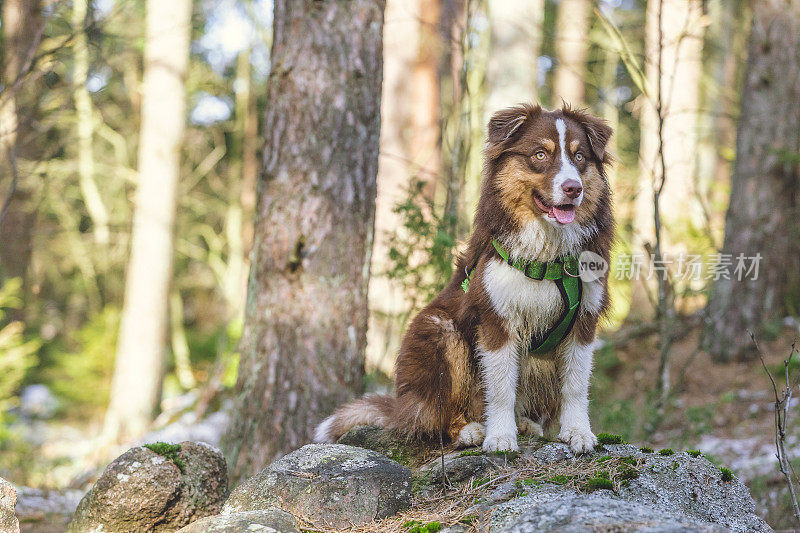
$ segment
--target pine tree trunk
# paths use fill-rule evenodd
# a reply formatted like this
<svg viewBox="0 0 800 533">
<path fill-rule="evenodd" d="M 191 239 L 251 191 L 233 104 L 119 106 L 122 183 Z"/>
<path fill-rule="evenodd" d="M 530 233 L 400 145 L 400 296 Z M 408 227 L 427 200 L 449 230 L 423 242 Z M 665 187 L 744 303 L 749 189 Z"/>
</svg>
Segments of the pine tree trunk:
<svg viewBox="0 0 800 533">
<path fill-rule="evenodd" d="M 188 62 L 192 4 L 191 0 L 148 0 L 146 6 L 146 40 L 142 89 L 142 121 L 139 148 L 139 181 L 136 193 L 130 257 L 110 401 L 104 430 L 106 439 L 121 441 L 137 437 L 146 431 L 160 400 L 166 344 L 167 316 L 173 253 L 173 230 L 181 148 L 184 133 L 186 104 L 185 83 Z"/>
<path fill-rule="evenodd" d="M 2 41 L 3 63 L 0 74 L 3 90 L 0 94 L 0 212 L 8 202 L 0 227 L 0 287 L 4 278 L 21 277 L 24 281 L 31 258 L 33 235 L 36 219 L 32 199 L 32 185 L 18 170 L 14 172 L 12 164 L 32 153 L 35 134 L 34 123 L 37 116 L 36 91 L 25 78 L 40 41 L 43 21 L 40 0 L 5 0 L 2 4 Z"/>
<path fill-rule="evenodd" d="M 276 456 L 310 441 L 314 425 L 341 403 L 361 392 L 367 320 L 367 294 L 373 238 L 381 103 L 383 0 L 354 0 L 347 2 L 324 2 L 280 0 L 274 3 L 274 36 L 265 121 L 266 143 L 257 204 L 256 238 L 249 287 L 233 424 L 224 441 L 234 479 L 240 479 L 265 466 Z"/>
<path fill-rule="evenodd" d="M 737 135 L 737 157 L 731 182 L 731 192 L 722 253 L 732 255 L 734 270 L 739 254 L 749 257 L 762 255 L 757 280 L 750 276 L 739 282 L 738 276 L 716 281 L 708 308 L 710 321 L 706 333 L 707 344 L 712 355 L 721 360 L 755 355 L 747 330 L 758 332 L 764 320 L 780 318 L 786 312 L 797 312 L 799 278 L 800 266 L 800 223 L 800 172 L 798 161 L 800 150 L 800 59 L 800 0 L 765 0 L 755 3 Z"/>
<path fill-rule="evenodd" d="M 590 24 L 591 4 L 590 0 L 560 0 L 558 8 L 556 26 L 556 38 L 555 42 L 557 63 L 553 88 L 553 106 L 559 106 L 561 99 L 575 107 L 580 107 L 584 104 L 585 94 L 586 63 L 588 48 Z"/>
</svg>

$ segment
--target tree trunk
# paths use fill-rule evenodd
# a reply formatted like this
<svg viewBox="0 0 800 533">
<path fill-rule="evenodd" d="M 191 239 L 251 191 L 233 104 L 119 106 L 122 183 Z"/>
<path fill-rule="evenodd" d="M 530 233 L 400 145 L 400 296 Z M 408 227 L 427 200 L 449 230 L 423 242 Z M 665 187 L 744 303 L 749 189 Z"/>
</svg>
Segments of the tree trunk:
<svg viewBox="0 0 800 533">
<path fill-rule="evenodd" d="M 108 439 L 121 441 L 139 436 L 145 432 L 160 401 L 166 344 L 167 316 L 173 253 L 173 228 L 181 146 L 184 134 L 186 101 L 185 86 L 189 49 L 192 4 L 190 0 L 148 0 L 146 6 L 146 40 L 142 89 L 142 121 L 139 148 L 139 174 L 124 303 L 111 394 L 111 401 L 106 417 L 105 434 Z"/>
<path fill-rule="evenodd" d="M 41 37 L 43 20 L 40 0 L 5 0 L 2 4 L 2 40 L 3 62 L 0 78 L 4 89 L 0 93 L 0 186 L 0 213 L 8 200 L 0 225 L 0 287 L 5 278 L 20 277 L 24 281 L 31 258 L 35 213 L 32 203 L 32 185 L 15 169 L 17 158 L 25 158 L 33 151 L 32 142 L 35 135 L 34 123 L 37 115 L 36 95 L 38 91 L 27 85 L 25 79 Z"/>
<path fill-rule="evenodd" d="M 537 61 L 540 54 L 543 40 L 544 0 L 496 0 L 489 2 L 489 10 L 491 38 L 491 59 L 488 66 L 488 91 L 487 116 L 498 110 L 518 103 L 538 101 L 538 74 Z"/>
<path fill-rule="evenodd" d="M 687 254 L 685 228 L 702 228 L 705 224 L 696 184 L 696 159 L 698 136 L 699 85 L 702 71 L 702 45 L 703 33 L 701 0 L 650 0 L 647 5 L 645 34 L 646 78 L 650 92 L 642 106 L 640 122 L 641 137 L 639 155 L 639 182 L 635 196 L 633 228 L 633 254 L 647 254 L 646 247 L 655 248 L 654 191 L 659 188 L 662 179 L 660 152 L 664 155 L 664 185 L 660 195 L 662 235 L 661 250 L 667 261 L 682 252 Z M 655 277 L 648 281 L 646 273 L 633 286 L 630 318 L 648 317 L 652 310 L 650 294 Z M 655 103 L 660 93 L 662 125 Z M 669 209 L 674 205 L 680 205 L 683 209 Z M 660 55 L 660 76 L 657 59 Z"/>
<path fill-rule="evenodd" d="M 277 455 L 309 442 L 314 426 L 339 404 L 361 392 L 367 320 L 367 294 L 373 238 L 380 123 L 382 64 L 382 35 L 384 4 L 383 0 L 354 0 L 347 2 L 324 2 L 280 0 L 274 3 L 274 36 L 265 121 L 266 143 L 257 204 L 256 236 L 249 287 L 233 424 L 224 440 L 234 481 L 264 467 Z"/>
<path fill-rule="evenodd" d="M 578 108 L 584 104 L 585 92 L 586 63 L 589 39 L 591 4 L 590 0 L 561 0 L 558 7 L 556 26 L 556 37 L 555 41 L 557 64 L 553 89 L 553 105 L 560 105 L 560 99 Z"/>
<path fill-rule="evenodd" d="M 754 352 L 746 330 L 758 331 L 764 320 L 778 318 L 787 312 L 797 312 L 800 263 L 800 226 L 797 221 L 800 210 L 800 170 L 797 163 L 800 150 L 800 108 L 797 104 L 800 99 L 800 0 L 766 0 L 755 3 L 737 135 L 737 157 L 731 182 L 731 191 L 722 253 L 732 256 L 731 279 L 716 280 L 708 307 L 710 323 L 706 331 L 707 346 L 714 357 L 721 360 L 751 356 Z M 733 273 L 739 254 L 750 257 L 762 254 L 757 280 L 748 275 L 741 281 Z"/>
<path fill-rule="evenodd" d="M 93 112 L 90 94 L 86 86 L 89 70 L 89 54 L 86 29 L 86 21 L 88 0 L 73 0 L 73 16 L 72 21 L 75 34 L 73 47 L 74 53 L 74 64 L 73 77 L 78 143 L 78 167 L 79 183 L 87 210 L 92 220 L 95 239 L 98 244 L 107 245 L 109 240 L 109 216 L 94 178 L 95 170 L 93 148 Z"/>
</svg>

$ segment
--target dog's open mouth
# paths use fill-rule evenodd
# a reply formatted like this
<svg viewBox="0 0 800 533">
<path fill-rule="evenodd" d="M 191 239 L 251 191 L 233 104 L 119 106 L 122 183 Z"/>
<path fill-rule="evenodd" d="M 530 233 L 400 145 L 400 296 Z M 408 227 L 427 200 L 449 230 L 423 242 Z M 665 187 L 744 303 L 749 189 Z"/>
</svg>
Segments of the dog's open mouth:
<svg viewBox="0 0 800 533">
<path fill-rule="evenodd" d="M 539 208 L 546 212 L 549 217 L 554 219 L 562 224 L 567 224 L 573 222 L 575 217 L 575 206 L 572 204 L 564 204 L 556 206 L 549 206 L 538 194 L 534 192 L 533 196 L 536 203 Z"/>
</svg>

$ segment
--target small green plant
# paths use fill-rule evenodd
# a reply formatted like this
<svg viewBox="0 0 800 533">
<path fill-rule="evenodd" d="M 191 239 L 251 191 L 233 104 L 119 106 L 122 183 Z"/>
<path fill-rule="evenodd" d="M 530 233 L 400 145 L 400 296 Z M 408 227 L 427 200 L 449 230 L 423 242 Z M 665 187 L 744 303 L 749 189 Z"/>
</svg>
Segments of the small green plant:
<svg viewBox="0 0 800 533">
<path fill-rule="evenodd" d="M 548 480 L 549 482 L 561 485 L 567 484 L 570 480 L 567 476 L 563 475 L 557 475 L 552 477 Z"/>
<path fill-rule="evenodd" d="M 539 481 L 531 478 L 525 478 L 527 479 L 518 480 L 514 483 L 519 489 L 519 487 L 528 486 L 534 486 L 539 485 Z"/>
<path fill-rule="evenodd" d="M 605 489 L 610 490 L 614 489 L 613 483 L 606 477 L 597 476 L 589 479 L 586 483 L 586 487 L 589 492 L 592 492 L 598 490 L 603 490 Z"/>
<path fill-rule="evenodd" d="M 464 516 L 460 520 L 459 518 L 459 523 L 465 524 L 466 525 L 470 525 L 474 523 L 477 519 L 477 515 L 473 514 L 472 514 Z"/>
<path fill-rule="evenodd" d="M 184 472 L 186 465 L 183 459 L 179 455 L 181 448 L 180 444 L 172 444 L 161 442 L 155 442 L 157 443 L 146 444 L 143 446 L 157 454 L 162 456 L 171 461 L 178 467 L 181 472 Z"/>
<path fill-rule="evenodd" d="M 622 457 L 620 460 L 621 462 L 629 465 L 636 466 L 638 465 L 638 461 L 635 457 L 629 456 L 625 456 L 627 457 Z"/>
<path fill-rule="evenodd" d="M 729 468 L 723 467 L 720 469 L 721 473 L 721 480 L 724 482 L 729 482 L 733 481 L 734 477 L 734 474 Z"/>
<path fill-rule="evenodd" d="M 628 482 L 639 477 L 639 472 L 633 469 L 629 468 L 620 469 L 619 475 L 619 479 L 624 483 Z"/>
<path fill-rule="evenodd" d="M 670 456 L 674 454 L 674 451 L 670 448 L 667 448 L 660 450 L 658 453 L 663 456 Z"/>
<path fill-rule="evenodd" d="M 466 450 L 462 451 L 459 455 L 460 457 L 473 456 L 477 456 L 482 454 L 481 450 L 479 449 L 475 449 L 471 450 Z"/>
<path fill-rule="evenodd" d="M 404 523 L 403 526 L 408 529 L 408 533 L 435 533 L 439 531 L 442 527 L 441 523 L 437 521 L 433 521 L 427 524 L 423 524 L 423 523 L 417 520 L 411 520 Z"/>
<path fill-rule="evenodd" d="M 612 459 L 612 456 L 610 456 L 606 455 L 599 458 L 597 460 L 598 463 L 602 463 Z"/>
<path fill-rule="evenodd" d="M 703 454 L 698 450 L 689 450 L 685 452 L 690 456 L 694 458 L 697 458 L 701 456 Z"/>
<path fill-rule="evenodd" d="M 640 450 L 643 453 L 652 453 L 654 452 L 653 448 L 644 446 L 646 447 L 641 447 Z"/>
<path fill-rule="evenodd" d="M 472 488 L 477 488 L 485 485 L 489 483 L 491 478 L 487 477 L 482 477 L 484 478 L 478 478 L 473 480 L 472 484 Z"/>
<path fill-rule="evenodd" d="M 597 436 L 598 443 L 602 445 L 622 444 L 623 440 L 621 436 L 616 434 L 604 433 L 599 433 Z"/>
</svg>

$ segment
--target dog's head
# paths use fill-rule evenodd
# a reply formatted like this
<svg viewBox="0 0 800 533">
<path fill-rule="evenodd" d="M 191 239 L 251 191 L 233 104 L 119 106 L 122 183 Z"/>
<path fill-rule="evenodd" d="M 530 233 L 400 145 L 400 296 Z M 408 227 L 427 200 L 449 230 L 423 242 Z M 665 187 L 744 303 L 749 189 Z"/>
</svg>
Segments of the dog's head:
<svg viewBox="0 0 800 533">
<path fill-rule="evenodd" d="M 583 111 L 574 110 L 565 105 L 561 110 L 547 111 L 538 106 L 522 105 L 497 112 L 489 121 L 486 154 L 487 173 L 485 185 L 517 225 L 522 226 L 540 217 L 553 226 L 560 227 L 576 224 L 583 226 L 592 222 L 602 207 L 608 204 L 609 188 L 604 169 L 611 159 L 605 148 L 613 131 L 605 122 Z"/>
</svg>

